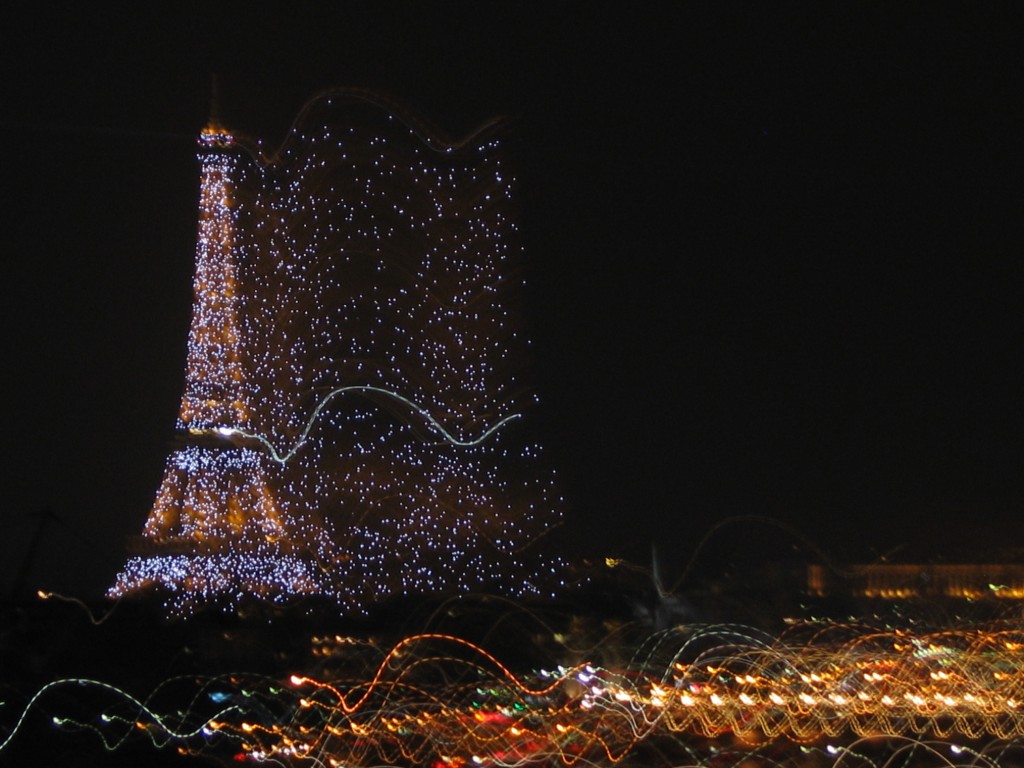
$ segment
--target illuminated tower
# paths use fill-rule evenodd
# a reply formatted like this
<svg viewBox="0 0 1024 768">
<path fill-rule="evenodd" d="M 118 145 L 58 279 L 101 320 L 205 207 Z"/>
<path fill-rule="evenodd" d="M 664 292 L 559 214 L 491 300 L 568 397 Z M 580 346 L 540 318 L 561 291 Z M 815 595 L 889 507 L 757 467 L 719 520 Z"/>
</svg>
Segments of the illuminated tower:
<svg viewBox="0 0 1024 768">
<path fill-rule="evenodd" d="M 502 121 L 492 121 L 459 142 L 443 137 L 405 109 L 371 94 L 349 91 L 321 95 L 306 104 L 280 148 L 269 156 L 212 123 L 200 136 L 201 189 L 193 303 L 184 391 L 177 425 L 179 437 L 136 550 L 109 593 L 113 597 L 161 587 L 173 611 L 211 602 L 229 606 L 249 597 L 282 601 L 294 596 L 321 596 L 353 612 L 392 596 L 493 590 L 515 596 L 542 594 L 560 566 L 533 546 L 559 519 L 560 496 L 530 434 L 535 397 L 522 380 L 529 345 L 516 324 L 523 294 L 512 174 L 506 166 Z"/>
<path fill-rule="evenodd" d="M 177 446 L 168 458 L 153 508 L 134 547 L 141 554 L 129 561 L 109 593 L 117 597 L 156 585 L 172 594 L 170 603 L 177 611 L 196 603 L 216 602 L 246 595 L 278 600 L 291 594 L 322 592 L 315 560 L 326 555 L 327 539 L 314 530 L 311 537 L 299 532 L 297 523 L 281 514 L 268 478 L 268 461 L 260 444 L 242 436 L 251 423 L 250 373 L 247 369 L 237 262 L 241 247 L 236 237 L 238 213 L 236 185 L 249 158 L 226 130 L 212 121 L 199 137 L 201 174 L 198 231 L 193 289 L 193 312 L 188 339 L 186 379 L 177 422 Z"/>
</svg>

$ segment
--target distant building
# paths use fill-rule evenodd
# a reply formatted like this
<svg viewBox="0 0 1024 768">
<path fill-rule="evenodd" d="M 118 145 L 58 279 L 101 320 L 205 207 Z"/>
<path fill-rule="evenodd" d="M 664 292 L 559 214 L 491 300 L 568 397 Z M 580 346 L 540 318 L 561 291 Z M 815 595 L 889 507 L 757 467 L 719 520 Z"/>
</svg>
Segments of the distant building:
<svg viewBox="0 0 1024 768">
<path fill-rule="evenodd" d="M 850 565 L 842 574 L 817 563 L 807 566 L 807 592 L 814 597 L 847 596 L 871 599 L 941 599 L 980 600 L 985 599 L 1008 600 L 1024 600 L 1024 564 L 983 563 L 979 564 L 905 564 L 874 563 Z"/>
</svg>

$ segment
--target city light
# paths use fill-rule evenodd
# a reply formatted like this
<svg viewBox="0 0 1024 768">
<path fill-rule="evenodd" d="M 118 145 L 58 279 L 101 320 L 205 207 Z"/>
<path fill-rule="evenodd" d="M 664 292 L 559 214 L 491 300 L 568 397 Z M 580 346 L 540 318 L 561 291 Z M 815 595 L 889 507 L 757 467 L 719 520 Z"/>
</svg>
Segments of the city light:
<svg viewBox="0 0 1024 768">
<path fill-rule="evenodd" d="M 736 625 L 678 627 L 626 646 L 604 641 L 594 652 L 623 656 L 617 664 L 578 660 L 533 671 L 508 667 L 494 652 L 455 636 L 436 633 L 409 635 L 387 648 L 347 637 L 313 637 L 316 668 L 341 673 L 336 677 L 294 672 L 279 679 L 256 674 L 175 677 L 143 699 L 96 680 L 72 679 L 50 682 L 29 701 L 0 750 L 15 736 L 27 714 L 58 689 L 80 688 L 96 690 L 108 704 L 87 722 L 58 714 L 54 721 L 60 728 L 93 730 L 111 749 L 142 732 L 158 746 L 173 742 L 184 755 L 229 754 L 242 761 L 326 765 L 605 765 L 671 756 L 693 766 L 745 763 L 786 766 L 792 758 L 827 765 L 890 765 L 894 755 L 914 765 L 1014 765 L 1024 746 L 1024 632 L 1018 627 L 991 625 L 921 633 L 869 625 L 815 622 L 793 626 L 779 637 Z"/>
</svg>

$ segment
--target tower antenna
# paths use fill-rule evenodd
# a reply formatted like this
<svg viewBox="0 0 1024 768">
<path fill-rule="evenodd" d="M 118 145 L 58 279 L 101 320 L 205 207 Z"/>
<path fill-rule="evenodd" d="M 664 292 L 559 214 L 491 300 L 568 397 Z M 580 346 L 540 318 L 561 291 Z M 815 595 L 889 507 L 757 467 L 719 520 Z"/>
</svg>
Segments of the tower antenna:
<svg viewBox="0 0 1024 768">
<path fill-rule="evenodd" d="M 220 132 L 225 130 L 221 119 L 220 98 L 220 76 L 216 73 L 211 73 L 210 102 L 209 116 L 207 123 L 207 128 Z"/>
</svg>

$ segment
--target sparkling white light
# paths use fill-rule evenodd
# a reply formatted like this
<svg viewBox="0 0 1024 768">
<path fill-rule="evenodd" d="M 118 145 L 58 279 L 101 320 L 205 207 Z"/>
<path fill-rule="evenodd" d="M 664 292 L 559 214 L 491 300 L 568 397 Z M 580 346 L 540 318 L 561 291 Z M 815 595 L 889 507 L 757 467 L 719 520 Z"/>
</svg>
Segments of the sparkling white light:
<svg viewBox="0 0 1024 768">
<path fill-rule="evenodd" d="M 278 154 L 265 158 L 216 125 L 200 135 L 201 190 L 193 307 L 185 385 L 178 426 L 183 445 L 171 455 L 139 548 L 109 592 L 113 597 L 160 585 L 175 611 L 210 602 L 232 605 L 248 595 L 282 601 L 293 595 L 322 595 L 353 611 L 389 595 L 498 588 L 516 596 L 553 586 L 559 562 L 524 548 L 559 520 L 560 497 L 535 445 L 524 438 L 534 398 L 521 382 L 528 344 L 516 328 L 520 249 L 515 244 L 512 185 L 495 125 L 461 143 L 446 142 L 399 110 L 393 114 L 354 94 L 336 94 L 309 102 Z"/>
</svg>

